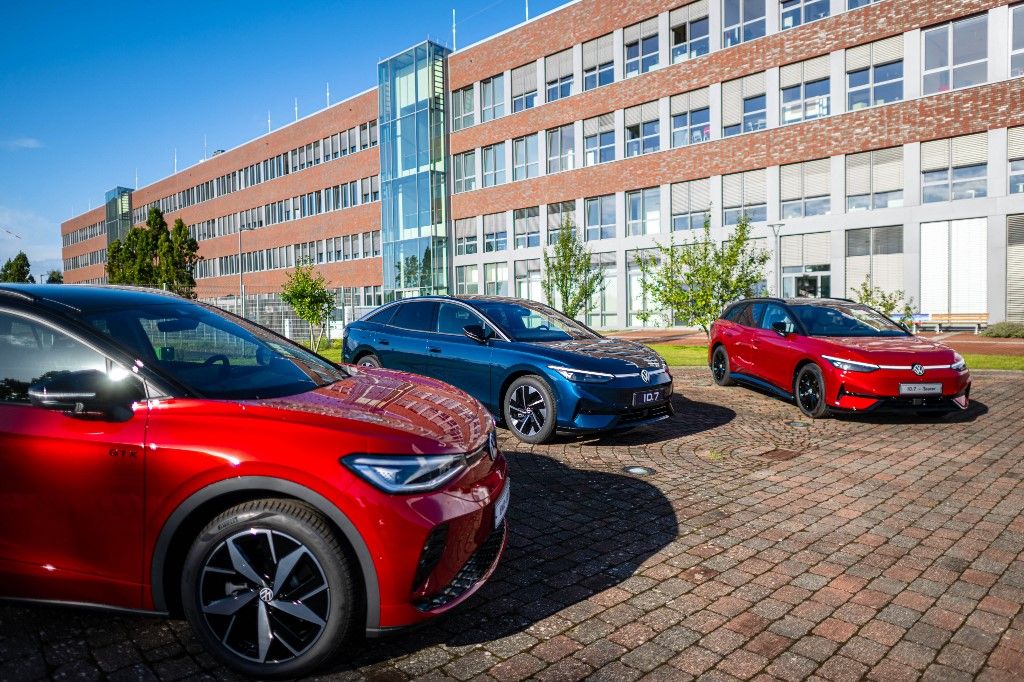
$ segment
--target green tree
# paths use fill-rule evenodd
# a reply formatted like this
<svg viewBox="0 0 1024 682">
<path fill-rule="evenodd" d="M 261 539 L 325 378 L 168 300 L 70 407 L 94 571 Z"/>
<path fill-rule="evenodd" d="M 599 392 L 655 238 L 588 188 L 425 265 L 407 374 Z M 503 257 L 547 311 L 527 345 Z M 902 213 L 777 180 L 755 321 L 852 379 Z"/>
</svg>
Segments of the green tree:
<svg viewBox="0 0 1024 682">
<path fill-rule="evenodd" d="M 64 284 L 63 273 L 59 270 L 53 269 L 55 270 L 50 270 L 47 274 L 47 278 L 45 283 L 50 284 Z"/>
<path fill-rule="evenodd" d="M 297 265 L 293 272 L 288 274 L 288 278 L 283 287 L 281 297 L 294 311 L 298 317 L 310 324 L 310 347 L 317 353 L 335 304 L 334 295 L 327 289 L 327 281 L 322 274 L 316 271 L 312 263 L 307 260 Z"/>
<path fill-rule="evenodd" d="M 122 240 L 115 240 L 108 246 L 107 263 L 108 279 L 110 283 L 164 288 L 187 297 L 194 298 L 195 281 L 194 276 L 196 265 L 202 259 L 198 254 L 198 242 L 189 236 L 187 228 L 180 218 L 175 221 L 173 231 L 169 230 L 162 211 L 152 207 L 147 218 L 146 228 L 131 228 Z"/>
<path fill-rule="evenodd" d="M 568 317 L 575 318 L 584 310 L 591 297 L 603 289 L 604 279 L 600 270 L 592 268 L 590 252 L 581 240 L 571 220 L 567 216 L 561 224 L 555 243 L 543 251 L 544 273 L 541 285 L 548 305 L 559 308 Z"/>
<path fill-rule="evenodd" d="M 913 320 L 913 298 L 905 298 L 905 292 L 901 290 L 887 292 L 879 287 L 872 286 L 869 274 L 853 293 L 854 299 L 858 302 L 876 309 L 888 317 L 895 319 L 902 324 L 909 325 Z M 898 312 L 899 318 L 893 317 Z"/>
<path fill-rule="evenodd" d="M 187 227 L 179 217 L 169 233 L 161 233 L 158 248 L 158 282 L 172 291 L 188 298 L 195 298 L 195 283 L 194 275 L 197 264 L 201 259 L 198 253 L 199 246 L 196 240 L 190 236 Z"/>
<path fill-rule="evenodd" d="M 751 247 L 749 218 L 742 216 L 731 237 L 720 246 L 712 239 L 710 229 L 710 216 L 706 214 L 702 235 L 693 241 L 685 244 L 676 244 L 673 238 L 668 245 L 657 244 L 653 254 L 643 254 L 637 257 L 636 263 L 640 271 L 640 285 L 645 297 L 655 308 L 637 313 L 637 317 L 645 322 L 660 315 L 667 326 L 675 323 L 699 327 L 708 335 L 711 324 L 727 304 L 738 299 L 755 295 L 757 287 L 764 279 L 764 269 L 770 255 L 762 249 L 755 250 Z"/>
<path fill-rule="evenodd" d="M 27 256 L 23 251 L 19 251 L 19 253 L 12 258 L 7 260 L 0 269 L 0 282 L 11 283 L 35 283 L 35 279 L 30 273 L 30 262 Z"/>
</svg>

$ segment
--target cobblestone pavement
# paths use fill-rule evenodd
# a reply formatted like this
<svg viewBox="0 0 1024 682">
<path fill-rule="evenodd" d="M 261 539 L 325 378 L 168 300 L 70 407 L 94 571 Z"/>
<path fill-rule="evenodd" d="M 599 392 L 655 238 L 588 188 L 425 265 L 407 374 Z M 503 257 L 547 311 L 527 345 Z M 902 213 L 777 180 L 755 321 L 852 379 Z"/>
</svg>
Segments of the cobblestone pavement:
<svg viewBox="0 0 1024 682">
<path fill-rule="evenodd" d="M 976 372 L 972 410 L 942 419 L 852 418 L 805 423 L 793 406 L 747 389 L 714 387 L 705 370 L 676 370 L 678 417 L 654 427 L 596 440 L 565 439 L 529 450 L 504 437 L 514 479 L 510 549 L 491 583 L 462 609 L 422 629 L 383 641 L 355 642 L 325 679 L 603 679 L 616 680 L 751 679 L 1020 679 L 1024 674 L 1024 387 L 1020 374 Z M 226 676 L 200 648 L 183 622 L 55 608 L 0 606 L 0 680 L 43 677 L 132 679 Z M 625 475 L 623 465 L 652 466 L 656 473 L 641 477 Z"/>
</svg>

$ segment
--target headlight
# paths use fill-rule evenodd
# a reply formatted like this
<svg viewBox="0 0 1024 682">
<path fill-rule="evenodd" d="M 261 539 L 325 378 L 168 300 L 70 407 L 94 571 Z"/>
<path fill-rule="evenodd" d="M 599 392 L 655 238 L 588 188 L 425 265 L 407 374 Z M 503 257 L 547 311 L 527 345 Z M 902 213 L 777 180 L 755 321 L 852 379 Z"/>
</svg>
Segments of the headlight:
<svg viewBox="0 0 1024 682">
<path fill-rule="evenodd" d="M 867 373 L 879 369 L 878 365 L 822 355 L 822 357 L 838 369 L 845 371 Z"/>
<path fill-rule="evenodd" d="M 467 467 L 467 461 L 465 455 L 405 456 L 351 455 L 340 460 L 348 467 L 366 481 L 385 492 L 394 494 L 420 492 L 435 490 L 454 478 Z"/>
<path fill-rule="evenodd" d="M 967 369 L 966 361 L 960 354 L 955 352 L 954 355 L 954 361 L 950 368 L 956 371 L 963 371 Z"/>
<path fill-rule="evenodd" d="M 562 376 L 571 381 L 583 383 L 603 383 L 609 381 L 615 377 L 611 374 L 570 368 L 552 365 L 548 367 L 557 372 Z"/>
</svg>

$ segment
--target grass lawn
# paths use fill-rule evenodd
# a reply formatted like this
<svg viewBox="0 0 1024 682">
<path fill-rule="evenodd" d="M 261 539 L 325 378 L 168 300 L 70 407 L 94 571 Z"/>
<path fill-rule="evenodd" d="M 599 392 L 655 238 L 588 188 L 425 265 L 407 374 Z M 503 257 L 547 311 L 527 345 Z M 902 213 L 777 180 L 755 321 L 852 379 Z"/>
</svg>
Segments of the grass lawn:
<svg viewBox="0 0 1024 682">
<path fill-rule="evenodd" d="M 684 346 L 664 344 L 655 344 L 650 346 L 665 359 L 669 366 L 676 367 L 707 366 L 707 349 L 703 346 Z M 964 354 L 969 368 L 976 369 L 991 369 L 1024 371 L 1024 356 L 987 355 L 979 354 Z M 322 350 L 320 354 L 335 362 L 340 362 L 341 351 L 340 346 Z"/>
</svg>

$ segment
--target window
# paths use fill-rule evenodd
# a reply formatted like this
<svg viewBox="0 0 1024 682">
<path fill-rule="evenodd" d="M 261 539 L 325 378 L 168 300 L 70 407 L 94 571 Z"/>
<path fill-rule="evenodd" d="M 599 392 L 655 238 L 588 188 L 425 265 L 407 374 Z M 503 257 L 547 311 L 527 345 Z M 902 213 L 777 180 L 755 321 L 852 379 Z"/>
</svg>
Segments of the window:
<svg viewBox="0 0 1024 682">
<path fill-rule="evenodd" d="M 670 16 L 671 62 L 676 63 L 709 53 L 709 33 L 708 0 L 700 0 L 689 5 L 672 10 Z"/>
<path fill-rule="evenodd" d="M 574 169 L 574 126 L 570 124 L 559 128 L 548 130 L 546 134 L 547 174 Z"/>
<path fill-rule="evenodd" d="M 509 292 L 507 263 L 502 262 L 484 264 L 484 283 L 486 295 L 501 296 L 508 296 Z"/>
<path fill-rule="evenodd" d="M 785 30 L 829 16 L 829 0 L 782 0 L 780 8 L 780 30 Z"/>
<path fill-rule="evenodd" d="M 751 132 L 764 129 L 767 122 L 766 113 L 765 74 L 762 72 L 731 81 L 722 84 L 722 114 L 723 136 L 727 137 L 745 132 Z"/>
<path fill-rule="evenodd" d="M 781 106 L 781 125 L 785 125 L 820 118 L 829 115 L 830 86 L 829 75 L 830 67 L 828 54 L 820 57 L 780 68 Z"/>
<path fill-rule="evenodd" d="M 765 12 L 765 0 L 723 0 L 723 47 L 728 47 L 764 36 L 766 31 Z"/>
<path fill-rule="evenodd" d="M 987 318 L 987 243 L 988 221 L 984 218 L 934 222 L 920 224 L 921 271 L 920 312 L 926 315 L 967 314 Z"/>
<path fill-rule="evenodd" d="M 921 143 L 922 193 L 922 203 L 929 203 L 987 197 L 987 176 L 988 136 L 986 132 L 972 135 Z"/>
<path fill-rule="evenodd" d="M 1007 230 L 1006 279 L 1007 283 L 1006 296 L 1006 320 L 1013 322 L 1024 322 L 1024 214 L 1007 215 Z"/>
<path fill-rule="evenodd" d="M 626 259 L 627 327 L 634 327 L 661 326 L 668 322 L 663 310 L 654 307 L 653 302 L 649 300 L 648 292 L 643 285 L 643 279 L 639 261 L 653 259 L 654 263 L 660 263 L 660 253 L 655 247 L 650 249 L 632 250 L 626 252 Z M 675 248 L 687 248 L 681 244 Z"/>
<path fill-rule="evenodd" d="M 866 6 L 870 4 L 876 3 L 882 0 L 848 0 L 848 9 L 851 10 Z"/>
<path fill-rule="evenodd" d="M 1010 185 L 1009 190 L 1011 194 L 1017 194 L 1024 193 L 1024 126 L 1008 129 L 1009 171 Z"/>
<path fill-rule="evenodd" d="M 465 326 L 476 325 L 484 326 L 483 320 L 464 305 L 449 303 L 440 303 L 438 308 L 436 328 L 437 333 L 462 336 Z"/>
<path fill-rule="evenodd" d="M 456 277 L 456 294 L 460 295 L 479 294 L 479 270 L 478 265 L 472 265 L 457 266 L 455 269 Z"/>
<path fill-rule="evenodd" d="M 626 78 L 645 73 L 658 66 L 659 53 L 658 46 L 658 19 L 655 17 L 625 28 L 623 36 L 624 46 L 624 73 Z"/>
<path fill-rule="evenodd" d="M 846 50 L 846 58 L 848 110 L 853 111 L 864 108 L 903 100 L 903 39 L 901 34 L 878 42 Z"/>
<path fill-rule="evenodd" d="M 397 311 L 390 321 L 390 326 L 416 331 L 429 331 L 433 329 L 437 302 L 409 302 L 400 304 Z"/>
<path fill-rule="evenodd" d="M 586 314 L 586 322 L 588 326 L 602 328 L 612 327 L 616 324 L 617 316 L 616 253 L 599 253 L 591 255 L 591 269 L 600 271 L 603 276 L 603 287 L 593 294 L 587 305 Z"/>
<path fill-rule="evenodd" d="M 474 86 L 471 85 L 456 91 L 452 95 L 453 123 L 453 130 L 459 130 L 474 125 Z"/>
<path fill-rule="evenodd" d="M 472 190 L 476 188 L 475 151 L 471 151 L 460 154 L 453 155 L 454 177 L 454 185 L 453 192 L 458 193 Z"/>
<path fill-rule="evenodd" d="M 984 83 L 987 78 L 987 15 L 983 14 L 923 31 L 924 68 L 923 73 L 923 94 L 927 95 Z"/>
<path fill-rule="evenodd" d="M 614 79 L 613 34 L 608 34 L 583 44 L 583 62 L 584 92 L 589 90 L 612 83 Z"/>
<path fill-rule="evenodd" d="M 615 195 L 605 195 L 598 197 L 585 199 L 585 215 L 586 219 L 585 234 L 586 241 L 615 238 Z"/>
<path fill-rule="evenodd" d="M 512 70 L 511 74 L 512 92 L 512 113 L 519 112 L 536 106 L 537 85 L 536 62 L 531 62 Z"/>
<path fill-rule="evenodd" d="M 477 253 L 478 245 L 477 222 L 475 218 L 469 218 L 465 219 L 455 220 L 456 255 L 468 255 Z"/>
<path fill-rule="evenodd" d="M 904 289 L 903 246 L 903 227 L 898 225 L 882 227 L 848 230 L 846 234 L 846 295 L 851 298 L 855 296 L 855 291 L 865 282 L 884 291 L 892 292 Z"/>
<path fill-rule="evenodd" d="M 703 229 L 706 214 L 710 207 L 710 179 L 706 178 L 686 182 L 676 183 L 671 186 L 671 201 L 672 231 L 698 229 Z"/>
<path fill-rule="evenodd" d="M 567 97 L 573 94 L 573 69 L 572 50 L 571 48 L 545 58 L 546 101 L 550 102 Z"/>
<path fill-rule="evenodd" d="M 610 113 L 589 119 L 584 121 L 584 138 L 585 166 L 590 166 L 615 160 L 614 115 Z"/>
<path fill-rule="evenodd" d="M 504 115 L 504 95 L 503 86 L 504 76 L 500 74 L 480 82 L 481 90 L 481 114 L 480 118 L 481 122 L 489 121 L 500 117 Z"/>
<path fill-rule="evenodd" d="M 1010 77 L 1024 76 L 1024 4 L 1016 6 L 1012 10 L 1012 27 L 1011 50 Z"/>
<path fill-rule="evenodd" d="M 846 156 L 846 179 L 847 211 L 852 212 L 864 210 L 902 207 L 904 182 L 903 175 L 903 146 L 879 150 Z"/>
<path fill-rule="evenodd" d="M 626 231 L 628 236 L 637 236 L 651 234 L 656 234 L 660 232 L 660 188 L 655 187 L 626 193 L 627 222 Z"/>
<path fill-rule="evenodd" d="M 507 249 L 507 232 L 505 219 L 507 214 L 503 213 L 488 214 L 484 216 L 484 252 L 490 252 L 503 251 Z"/>
<path fill-rule="evenodd" d="M 547 206 L 547 227 L 548 237 L 547 242 L 550 246 L 558 241 L 559 231 L 567 226 L 571 229 L 575 229 L 576 221 L 575 215 L 576 205 L 576 201 L 568 201 L 564 202 L 550 203 Z"/>
<path fill-rule="evenodd" d="M 30 386 L 48 375 L 63 372 L 92 370 L 106 374 L 109 368 L 104 356 L 66 335 L 51 328 L 14 315 L 0 313 L 0 403 L 29 403 L 28 391 Z M 145 395 L 141 385 L 133 376 L 123 380 L 137 383 L 139 399 L 144 399 Z"/>
<path fill-rule="evenodd" d="M 518 249 L 539 246 L 540 242 L 539 207 L 529 207 L 531 208 L 517 209 L 513 212 L 514 234 L 514 247 Z"/>
<path fill-rule="evenodd" d="M 513 180 L 521 180 L 536 177 L 538 173 L 537 135 L 532 134 L 527 136 L 513 140 Z"/>
<path fill-rule="evenodd" d="M 781 218 L 788 219 L 830 214 L 830 158 L 781 166 L 780 173 Z"/>
<path fill-rule="evenodd" d="M 818 233 L 781 236 L 779 243 L 780 263 L 782 274 L 782 296 L 787 298 L 800 297 L 831 297 L 831 234 L 827 231 Z"/>
<path fill-rule="evenodd" d="M 489 187 L 505 183 L 505 142 L 500 142 L 488 147 L 484 147 L 481 152 L 482 158 L 482 187 Z"/>
<path fill-rule="evenodd" d="M 723 225 L 734 225 L 738 224 L 740 217 L 744 215 L 752 222 L 762 222 L 767 220 L 766 189 L 766 173 L 764 169 L 750 171 L 723 176 Z"/>
<path fill-rule="evenodd" d="M 625 156 L 630 157 L 658 151 L 660 146 L 660 128 L 658 102 L 655 101 L 626 109 L 624 113 L 625 123 Z"/>
<path fill-rule="evenodd" d="M 518 298 L 544 302 L 545 298 L 542 289 L 542 276 L 541 259 L 519 260 L 514 263 L 515 295 Z"/>
<path fill-rule="evenodd" d="M 698 90 L 673 96 L 670 101 L 670 106 L 672 141 L 672 147 L 675 148 L 710 140 L 710 125 L 709 88 Z"/>
</svg>

